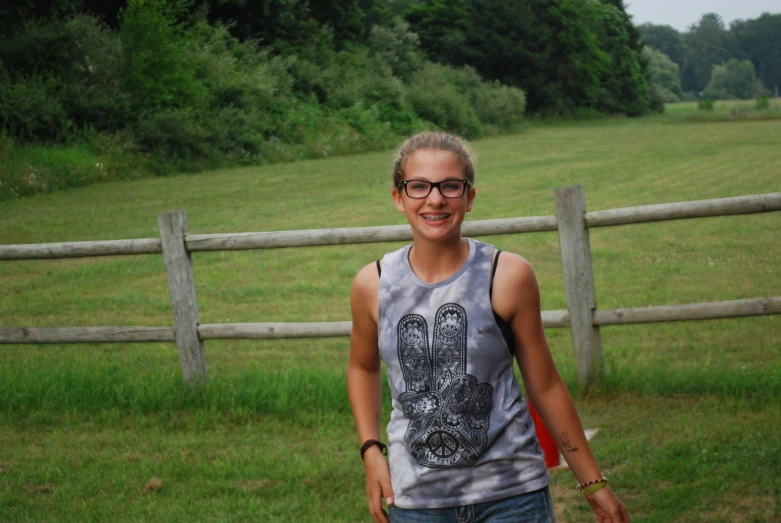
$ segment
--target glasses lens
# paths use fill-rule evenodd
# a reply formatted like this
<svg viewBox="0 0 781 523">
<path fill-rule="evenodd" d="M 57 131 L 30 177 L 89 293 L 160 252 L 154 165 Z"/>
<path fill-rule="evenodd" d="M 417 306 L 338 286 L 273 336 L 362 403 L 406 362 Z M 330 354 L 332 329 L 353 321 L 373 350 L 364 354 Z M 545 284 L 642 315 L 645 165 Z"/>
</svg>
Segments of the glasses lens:
<svg viewBox="0 0 781 523">
<path fill-rule="evenodd" d="M 428 181 L 424 181 L 413 180 L 406 183 L 406 190 L 409 197 L 416 198 L 424 198 L 428 195 L 431 190 L 431 185 Z"/>
<path fill-rule="evenodd" d="M 440 183 L 439 189 L 443 196 L 450 198 L 456 198 L 462 196 L 464 192 L 465 186 L 464 182 L 458 181 L 445 181 Z"/>
</svg>

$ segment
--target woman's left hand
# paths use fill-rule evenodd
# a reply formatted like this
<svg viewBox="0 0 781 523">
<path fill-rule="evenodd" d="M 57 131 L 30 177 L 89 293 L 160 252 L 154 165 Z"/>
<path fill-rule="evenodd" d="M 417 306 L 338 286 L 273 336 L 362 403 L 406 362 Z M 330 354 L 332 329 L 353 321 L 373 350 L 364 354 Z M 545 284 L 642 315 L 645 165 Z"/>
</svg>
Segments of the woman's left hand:
<svg viewBox="0 0 781 523">
<path fill-rule="evenodd" d="M 595 514 L 598 523 L 629 523 L 630 520 L 626 508 L 609 486 L 605 486 L 593 494 L 584 494 L 587 500 Z"/>
</svg>

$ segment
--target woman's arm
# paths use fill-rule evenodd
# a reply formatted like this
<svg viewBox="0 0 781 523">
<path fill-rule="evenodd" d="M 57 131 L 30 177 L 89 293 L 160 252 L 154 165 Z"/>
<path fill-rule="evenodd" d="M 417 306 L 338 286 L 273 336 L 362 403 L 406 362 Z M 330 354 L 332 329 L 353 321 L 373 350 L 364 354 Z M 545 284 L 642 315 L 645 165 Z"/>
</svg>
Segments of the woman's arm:
<svg viewBox="0 0 781 523">
<path fill-rule="evenodd" d="M 545 335 L 541 319 L 539 287 L 532 267 L 523 257 L 510 253 L 501 253 L 493 285 L 494 290 L 492 304 L 496 313 L 509 322 L 516 341 L 514 351 L 522 374 L 527 395 L 538 412 L 579 483 L 583 483 L 598 479 L 601 473 L 586 438 L 572 399 L 555 366 Z M 629 518 L 623 505 L 609 487 L 609 485 L 586 497 L 599 522 L 628 522 Z"/>
<path fill-rule="evenodd" d="M 348 395 L 359 438 L 361 444 L 371 439 L 380 441 L 381 397 L 382 389 L 377 331 L 379 280 L 376 267 L 373 263 L 363 268 L 355 278 L 351 292 L 352 328 L 349 359 L 347 370 L 347 383 Z M 393 501 L 393 493 L 391 487 L 388 463 L 377 446 L 372 446 L 364 453 L 364 463 L 366 471 L 366 488 L 370 513 L 376 522 L 388 523 L 388 517 L 382 506 L 383 498 L 389 506 Z"/>
</svg>

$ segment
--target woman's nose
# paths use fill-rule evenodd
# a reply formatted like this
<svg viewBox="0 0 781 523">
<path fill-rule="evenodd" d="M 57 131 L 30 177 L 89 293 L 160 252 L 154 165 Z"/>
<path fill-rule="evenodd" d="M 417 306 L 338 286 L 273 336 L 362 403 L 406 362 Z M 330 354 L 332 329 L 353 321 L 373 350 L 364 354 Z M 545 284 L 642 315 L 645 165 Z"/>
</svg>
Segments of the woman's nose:
<svg viewBox="0 0 781 523">
<path fill-rule="evenodd" d="M 428 201 L 431 203 L 441 203 L 445 201 L 445 197 L 443 196 L 439 187 L 432 187 L 432 188 L 428 196 Z"/>
</svg>

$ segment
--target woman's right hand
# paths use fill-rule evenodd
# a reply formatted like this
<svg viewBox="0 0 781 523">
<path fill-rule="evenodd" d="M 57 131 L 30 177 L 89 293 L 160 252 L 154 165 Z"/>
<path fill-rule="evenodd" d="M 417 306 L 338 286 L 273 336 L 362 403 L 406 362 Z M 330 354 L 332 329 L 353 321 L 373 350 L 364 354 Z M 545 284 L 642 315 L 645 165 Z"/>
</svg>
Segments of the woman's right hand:
<svg viewBox="0 0 781 523">
<path fill-rule="evenodd" d="M 388 463 L 377 445 L 368 449 L 364 455 L 364 462 L 366 473 L 366 491 L 368 499 L 369 509 L 372 516 L 377 523 L 389 523 L 389 517 L 382 505 L 383 499 L 389 507 L 394 501 L 394 497 L 391 485 L 390 473 Z"/>
</svg>

